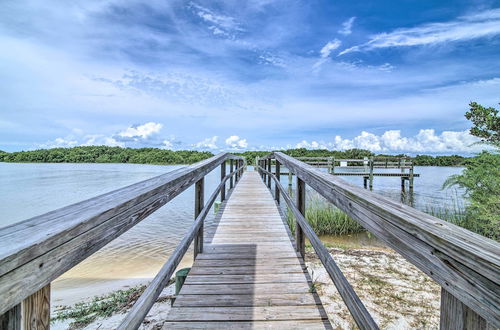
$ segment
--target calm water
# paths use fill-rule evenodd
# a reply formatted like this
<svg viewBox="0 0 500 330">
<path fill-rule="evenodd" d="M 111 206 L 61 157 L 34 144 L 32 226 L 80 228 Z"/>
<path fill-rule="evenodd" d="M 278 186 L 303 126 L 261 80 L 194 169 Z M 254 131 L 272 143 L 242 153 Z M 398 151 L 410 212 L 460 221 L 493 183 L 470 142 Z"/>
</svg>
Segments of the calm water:
<svg viewBox="0 0 500 330">
<path fill-rule="evenodd" d="M 53 285 L 55 303 L 72 303 L 82 298 L 140 282 L 155 275 L 193 222 L 194 192 L 192 187 L 110 244 L 59 278 Z M 170 166 L 123 164 L 28 164 L 0 163 L 0 228 L 37 215 L 171 171 L 181 166 Z M 415 179 L 413 202 L 415 207 L 424 210 L 430 207 L 453 207 L 459 194 L 456 190 L 441 191 L 441 185 L 449 175 L 460 173 L 462 168 L 444 167 L 417 167 L 414 173 L 420 173 L 421 177 Z M 374 191 L 399 201 L 402 197 L 399 178 L 389 178 L 375 177 L 374 182 Z M 220 180 L 220 172 L 218 168 L 206 177 L 206 186 L 205 191 L 207 199 Z M 363 181 L 362 177 L 341 177 L 362 187 Z M 192 252 L 187 252 L 183 265 L 191 262 Z M 286 183 L 287 177 L 283 176 L 281 181 Z M 208 221 L 214 217 L 212 211 Z"/>
</svg>

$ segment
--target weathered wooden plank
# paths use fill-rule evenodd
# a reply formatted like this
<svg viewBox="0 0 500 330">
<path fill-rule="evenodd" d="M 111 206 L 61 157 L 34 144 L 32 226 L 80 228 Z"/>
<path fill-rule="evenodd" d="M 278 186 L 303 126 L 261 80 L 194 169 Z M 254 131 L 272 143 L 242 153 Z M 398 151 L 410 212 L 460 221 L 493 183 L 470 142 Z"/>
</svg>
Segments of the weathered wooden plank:
<svg viewBox="0 0 500 330">
<path fill-rule="evenodd" d="M 332 329 L 330 323 L 326 320 L 295 320 L 293 321 L 261 321 L 239 322 L 208 322 L 204 321 L 198 322 L 165 322 L 162 329 L 164 330 L 171 329 L 234 329 L 238 330 L 247 329 L 282 329 L 301 330 L 306 329 L 310 330 L 323 329 Z"/>
<path fill-rule="evenodd" d="M 277 252 L 271 251 L 253 252 L 255 251 L 245 252 L 231 252 L 229 251 L 224 253 L 203 253 L 198 255 L 198 259 L 233 259 L 265 259 L 271 262 L 275 259 L 290 258 L 297 258 L 299 255 L 295 252 L 286 251 L 284 252 L 279 251 Z"/>
<path fill-rule="evenodd" d="M 294 273 L 304 273 L 306 270 L 306 266 L 302 265 L 287 265 L 287 267 L 278 266 L 262 265 L 252 266 L 222 266 L 218 267 L 214 266 L 203 267 L 199 266 L 192 268 L 189 274 L 192 275 L 237 275 L 258 273 L 261 274 L 272 274 L 279 273 L 283 274 Z"/>
<path fill-rule="evenodd" d="M 21 324 L 22 320 L 21 315 L 21 304 L 19 304 L 4 313 L 0 315 L 0 329 L 5 330 L 21 330 Z"/>
<path fill-rule="evenodd" d="M 202 178 L 195 183 L 195 197 L 194 218 L 196 219 L 199 215 L 203 209 L 204 205 L 204 178 Z M 204 234 L 204 223 L 202 222 L 194 239 L 194 258 L 196 259 L 198 254 L 203 252 Z"/>
<path fill-rule="evenodd" d="M 22 328 L 25 329 L 48 330 L 50 327 L 50 284 L 45 286 L 45 287 L 31 295 L 22 302 Z"/>
<path fill-rule="evenodd" d="M 246 307 L 177 307 L 174 305 L 172 312 L 168 314 L 166 321 L 257 321 L 280 320 L 307 320 L 328 319 L 323 309 L 316 306 L 274 306 L 264 307 L 260 306 Z"/>
<path fill-rule="evenodd" d="M 264 265 L 269 264 L 269 261 L 264 259 L 255 260 L 253 259 L 239 259 L 217 260 L 208 260 L 196 260 L 193 265 L 193 267 L 200 266 L 243 266 Z M 302 265 L 296 258 L 284 258 L 280 259 L 273 260 L 273 265 Z"/>
<path fill-rule="evenodd" d="M 282 294 L 278 295 L 274 294 L 268 294 L 256 295 L 252 294 L 224 295 L 205 295 L 201 300 L 199 295 L 180 295 L 176 297 L 175 304 L 176 307 L 228 307 L 237 306 L 241 307 L 262 306 L 287 306 L 310 305 L 321 305 L 321 301 L 311 294 L 307 293 L 300 293 L 298 294 Z"/>
<path fill-rule="evenodd" d="M 442 330 L 453 330 L 457 329 L 478 330 L 494 330 L 494 327 L 487 323 L 484 318 L 483 318 L 452 295 L 443 288 L 441 291 L 440 328 Z"/>
<path fill-rule="evenodd" d="M 263 283 L 291 283 L 308 281 L 304 273 L 282 274 L 283 273 L 269 274 L 262 274 L 258 273 L 256 274 L 228 275 L 191 275 L 187 277 L 185 284 L 209 284 L 213 283 L 218 284 L 222 284 L 226 283 L 231 284 L 238 284 L 248 283 L 252 284 Z"/>
</svg>

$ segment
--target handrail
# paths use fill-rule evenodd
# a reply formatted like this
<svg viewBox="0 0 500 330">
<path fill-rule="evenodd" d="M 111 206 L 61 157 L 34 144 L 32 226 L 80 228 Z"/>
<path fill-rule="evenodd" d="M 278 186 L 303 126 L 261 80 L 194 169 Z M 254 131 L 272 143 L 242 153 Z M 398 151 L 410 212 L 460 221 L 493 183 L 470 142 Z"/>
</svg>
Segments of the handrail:
<svg viewBox="0 0 500 330">
<path fill-rule="evenodd" d="M 167 284 L 176 268 L 182 259 L 201 227 L 209 211 L 226 182 L 240 170 L 237 170 L 225 176 L 219 185 L 212 194 L 200 213 L 172 254 L 149 285 L 130 310 L 127 315 L 118 328 L 121 330 L 130 330 L 137 329 L 141 324 L 149 311 L 164 288 Z"/>
<path fill-rule="evenodd" d="M 285 189 L 280 183 L 276 176 L 259 166 L 260 171 L 264 172 L 272 178 L 282 195 L 286 203 L 294 215 L 297 222 L 300 227 L 309 240 L 316 253 L 324 266 L 349 310 L 353 318 L 360 329 L 379 329 L 377 325 L 356 293 L 339 268 L 330 254 L 312 228 L 293 202 Z"/>
<path fill-rule="evenodd" d="M 229 160 L 236 160 L 238 174 L 243 170 L 244 159 L 227 153 L 221 153 L 210 158 L 156 177 L 68 206 L 47 213 L 4 228 L 0 229 L 0 307 L 0 316 L 34 293 L 43 288 L 56 278 L 135 225 L 195 183 L 218 166 Z"/>
<path fill-rule="evenodd" d="M 400 203 L 358 187 L 279 152 L 276 152 L 260 159 L 275 159 L 326 199 L 335 205 L 433 279 L 455 298 L 494 326 L 500 327 L 500 287 L 498 279 L 500 278 L 500 244 L 494 241 Z"/>
</svg>

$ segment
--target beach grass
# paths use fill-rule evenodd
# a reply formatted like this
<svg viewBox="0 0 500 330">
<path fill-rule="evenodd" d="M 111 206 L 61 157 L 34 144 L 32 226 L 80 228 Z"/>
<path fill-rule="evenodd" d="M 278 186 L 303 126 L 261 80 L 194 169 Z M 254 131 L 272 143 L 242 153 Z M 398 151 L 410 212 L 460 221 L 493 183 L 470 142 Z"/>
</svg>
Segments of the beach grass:
<svg viewBox="0 0 500 330">
<path fill-rule="evenodd" d="M 316 193 L 312 194 L 308 194 L 308 198 L 306 202 L 306 219 L 317 235 L 340 235 L 351 234 L 366 231 L 363 227 L 345 213 L 324 199 Z M 291 211 L 287 209 L 287 222 L 292 232 L 295 232 L 295 220 Z"/>
<path fill-rule="evenodd" d="M 52 322 L 65 320 L 69 319 L 73 320 L 71 324 L 71 328 L 81 328 L 93 322 L 98 318 L 104 318 L 109 317 L 116 313 L 124 311 L 131 307 L 144 291 L 146 287 L 145 285 L 141 285 L 124 290 L 117 290 L 105 295 L 95 297 L 91 300 L 77 303 L 71 306 L 59 306 L 56 310 L 51 318 Z"/>
</svg>

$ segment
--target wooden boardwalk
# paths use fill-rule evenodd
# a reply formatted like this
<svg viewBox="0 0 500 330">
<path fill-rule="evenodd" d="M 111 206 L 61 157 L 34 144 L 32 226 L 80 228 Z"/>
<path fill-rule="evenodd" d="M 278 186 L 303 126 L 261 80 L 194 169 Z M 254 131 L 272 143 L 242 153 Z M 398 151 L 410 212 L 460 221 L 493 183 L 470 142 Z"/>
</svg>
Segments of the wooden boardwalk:
<svg viewBox="0 0 500 330">
<path fill-rule="evenodd" d="M 312 292 L 312 282 L 303 262 L 293 247 L 290 233 L 284 223 L 271 194 L 257 172 L 246 172 L 223 207 L 221 215 L 205 232 L 203 253 L 198 255 L 180 293 L 167 317 L 163 329 L 180 328 L 197 329 L 201 328 L 234 329 L 285 328 L 290 329 L 331 329 L 330 323 L 317 294 Z"/>
</svg>

